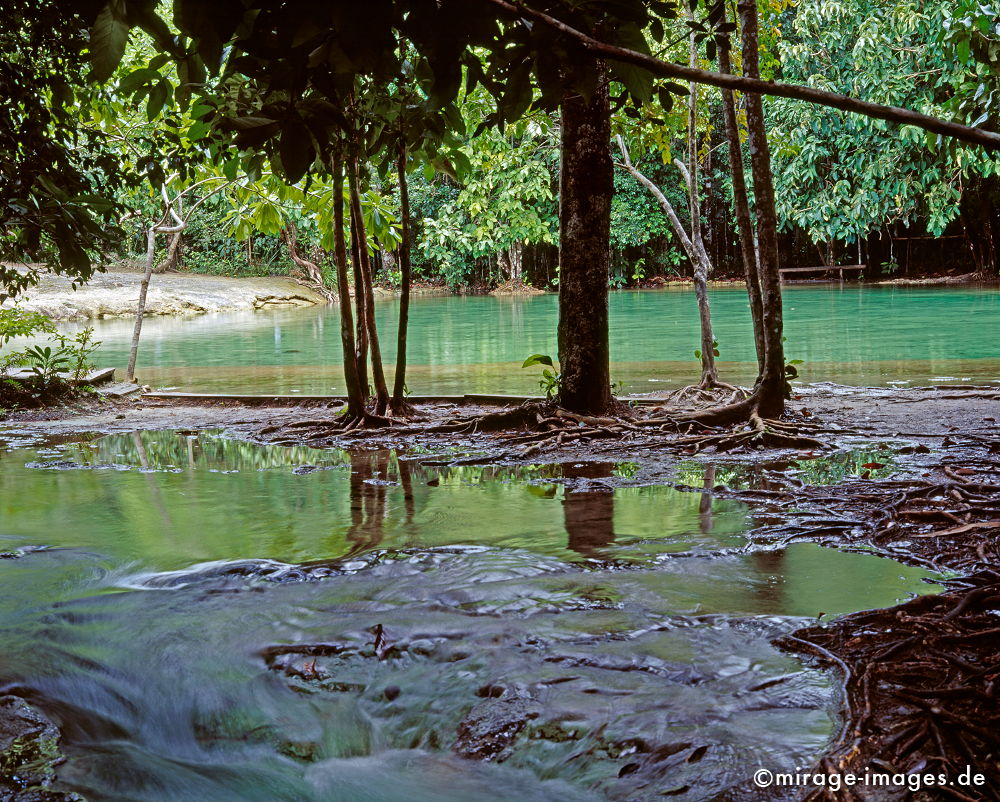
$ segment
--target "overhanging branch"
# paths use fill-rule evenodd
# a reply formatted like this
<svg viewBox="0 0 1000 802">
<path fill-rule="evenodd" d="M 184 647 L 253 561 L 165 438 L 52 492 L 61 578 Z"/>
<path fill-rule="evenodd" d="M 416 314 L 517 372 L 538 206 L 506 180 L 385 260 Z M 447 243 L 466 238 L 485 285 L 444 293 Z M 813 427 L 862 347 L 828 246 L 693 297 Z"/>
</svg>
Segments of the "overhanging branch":
<svg viewBox="0 0 1000 802">
<path fill-rule="evenodd" d="M 539 22 L 573 38 L 588 51 L 605 59 L 627 63 L 640 67 L 659 77 L 677 79 L 750 93 L 788 98 L 825 106 L 903 125 L 911 125 L 933 133 L 1000 151 L 1000 134 L 978 128 L 947 121 L 908 109 L 869 102 L 841 94 L 804 86 L 768 81 L 706 70 L 667 62 L 645 54 L 603 42 L 545 13 L 529 7 L 516 0 L 483 0 L 510 13 Z"/>
</svg>

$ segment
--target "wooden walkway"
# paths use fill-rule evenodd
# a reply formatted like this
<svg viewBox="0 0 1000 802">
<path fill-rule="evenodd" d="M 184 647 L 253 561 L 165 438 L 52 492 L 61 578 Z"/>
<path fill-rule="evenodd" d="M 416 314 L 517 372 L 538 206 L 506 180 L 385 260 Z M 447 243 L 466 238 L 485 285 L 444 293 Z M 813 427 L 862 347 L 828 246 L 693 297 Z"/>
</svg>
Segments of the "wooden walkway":
<svg viewBox="0 0 1000 802">
<path fill-rule="evenodd" d="M 789 268 L 779 269 L 779 274 L 782 280 L 786 279 L 784 274 L 806 272 L 824 272 L 837 271 L 839 274 L 839 279 L 842 283 L 844 279 L 844 271 L 862 271 L 868 266 L 864 264 L 856 264 L 854 265 L 841 265 L 819 266 Z"/>
</svg>

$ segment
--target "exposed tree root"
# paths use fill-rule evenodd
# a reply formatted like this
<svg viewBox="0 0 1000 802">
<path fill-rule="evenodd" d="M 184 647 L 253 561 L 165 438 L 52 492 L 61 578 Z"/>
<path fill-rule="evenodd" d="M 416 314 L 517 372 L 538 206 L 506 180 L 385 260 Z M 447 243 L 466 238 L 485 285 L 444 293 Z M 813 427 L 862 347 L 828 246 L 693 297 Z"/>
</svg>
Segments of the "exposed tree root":
<svg viewBox="0 0 1000 802">
<path fill-rule="evenodd" d="M 685 386 L 674 391 L 668 395 L 665 401 L 671 408 L 679 408 L 690 407 L 692 412 L 711 406 L 723 406 L 737 403 L 744 400 L 748 397 L 747 391 L 727 383 L 715 381 L 708 384 L 703 382 L 699 384 Z"/>
<path fill-rule="evenodd" d="M 753 411 L 745 427 L 725 432 L 700 435 L 678 439 L 675 444 L 691 449 L 695 453 L 711 448 L 720 451 L 728 451 L 740 448 L 766 448 L 812 450 L 822 450 L 830 448 L 829 444 L 806 435 L 801 432 L 816 430 L 812 424 L 798 424 L 763 418 Z"/>
<path fill-rule="evenodd" d="M 1000 636 L 996 613 L 1000 604 L 1000 572 L 990 569 L 962 582 L 962 588 L 937 596 L 924 596 L 896 608 L 863 612 L 843 618 L 831 626 L 806 628 L 778 642 L 789 650 L 812 653 L 842 669 L 847 710 L 844 725 L 834 746 L 811 772 L 829 775 L 877 773 L 903 776 L 914 774 L 944 775 L 951 785 L 926 787 L 927 799 L 1000 800 L 995 778 L 1000 775 L 1000 702 L 996 695 L 1000 666 L 995 646 Z M 857 785 L 854 796 L 819 787 L 805 798 L 812 801 L 886 798 Z M 986 781 L 958 784 L 959 776 L 968 768 Z M 904 784 L 898 791 L 914 790 Z"/>
</svg>

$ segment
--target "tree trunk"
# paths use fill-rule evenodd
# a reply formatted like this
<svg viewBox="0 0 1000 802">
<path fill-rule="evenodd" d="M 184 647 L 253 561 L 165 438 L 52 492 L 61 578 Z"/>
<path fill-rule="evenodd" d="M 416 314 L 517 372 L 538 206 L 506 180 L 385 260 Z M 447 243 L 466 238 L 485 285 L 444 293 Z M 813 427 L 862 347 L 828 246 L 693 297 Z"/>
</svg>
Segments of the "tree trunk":
<svg viewBox="0 0 1000 802">
<path fill-rule="evenodd" d="M 337 276 L 337 288 L 340 311 L 340 325 L 343 356 L 343 363 L 348 402 L 348 415 L 357 420 L 365 415 L 365 390 L 359 379 L 355 351 L 354 325 L 348 281 L 347 256 L 344 234 L 344 218 L 343 187 L 344 175 L 342 158 L 338 155 L 333 159 L 334 205 L 334 223 L 335 257 Z"/>
<path fill-rule="evenodd" d="M 322 271 L 316 263 L 304 257 L 298 248 L 297 229 L 294 223 L 290 219 L 280 233 L 280 239 L 285 243 L 288 250 L 289 256 L 295 265 L 304 271 L 306 279 L 303 283 L 316 290 L 332 303 L 336 296 L 326 287 Z"/>
<path fill-rule="evenodd" d="M 147 230 L 147 248 L 145 269 L 139 292 L 137 310 L 126 373 L 126 382 L 135 382 L 135 369 L 139 344 L 149 285 L 154 268 L 155 254 L 155 243 L 157 227 L 156 224 Z"/>
<path fill-rule="evenodd" d="M 610 153 L 610 107 L 606 69 L 601 65 L 598 86 L 589 102 L 579 95 L 567 92 L 561 103 L 560 279 L 558 345 L 561 374 L 559 401 L 564 408 L 583 414 L 604 414 L 611 405 L 608 320 L 608 290 L 610 255 L 610 214 L 613 191 L 613 169 Z"/>
<path fill-rule="evenodd" d="M 183 230 L 174 233 L 171 235 L 164 260 L 155 267 L 153 272 L 158 273 L 163 273 L 167 271 L 176 269 L 183 236 Z M 175 201 L 176 211 L 179 215 L 183 213 L 183 194 L 179 194 Z"/>
<path fill-rule="evenodd" d="M 691 224 L 691 239 L 699 257 L 694 263 L 694 287 L 699 313 L 701 339 L 702 387 L 709 388 L 718 385 L 718 376 L 714 356 L 715 342 L 708 294 L 707 281 L 711 266 L 702 236 L 701 207 L 699 197 L 697 84 L 691 81 L 689 88 L 687 133 L 688 167 L 687 183 Z M 689 38 L 689 62 L 691 67 L 697 67 L 698 44 L 693 30 Z M 694 16 L 689 7 L 688 16 L 693 22 Z"/>
<path fill-rule="evenodd" d="M 718 385 L 718 378 L 714 360 L 714 336 L 707 293 L 707 277 L 711 271 L 711 263 L 699 233 L 699 238 L 696 242 L 689 236 L 675 210 L 660 188 L 633 165 L 623 139 L 619 136 L 618 141 L 624 160 L 624 168 L 653 194 L 670 222 L 693 266 L 694 286 L 699 311 L 702 370 L 701 386 L 710 387 Z M 687 184 L 689 192 L 693 192 L 690 173 L 681 161 L 676 162 Z M 697 214 L 697 208 L 692 208 L 692 215 Z"/>
<path fill-rule="evenodd" d="M 763 311 L 753 226 L 750 211 L 743 157 L 736 114 L 735 93 L 730 89 L 722 89 L 723 114 L 730 159 L 735 211 L 741 253 L 753 326 L 755 346 L 758 364 L 758 382 L 763 375 L 765 348 L 763 332 Z M 720 73 L 731 73 L 728 43 L 718 48 Z"/>
<path fill-rule="evenodd" d="M 402 412 L 405 406 L 404 396 L 406 389 L 407 341 L 411 280 L 411 238 L 409 218 L 409 206 L 408 183 L 406 174 L 407 154 L 405 145 L 400 145 L 397 163 L 397 170 L 400 192 L 401 222 L 401 239 L 399 247 L 399 261 L 401 273 L 401 290 L 399 306 L 399 317 L 397 337 L 397 350 L 392 401 L 392 410 L 397 413 Z"/>
<path fill-rule="evenodd" d="M 154 272 L 158 274 L 177 269 L 179 261 L 179 256 L 182 244 L 183 236 L 183 232 L 177 232 L 171 236 L 165 257 L 154 269 Z"/>
<path fill-rule="evenodd" d="M 746 97 L 749 143 L 757 219 L 758 245 L 758 272 L 762 296 L 762 326 L 765 349 L 764 369 L 756 390 L 756 410 L 764 417 L 779 417 L 784 410 L 785 390 L 785 369 L 782 338 L 782 305 L 778 257 L 777 226 L 772 169 L 761 95 L 749 93 Z M 745 76 L 754 79 L 759 79 L 759 44 L 756 0 L 739 0 L 739 11 L 742 30 L 743 61 Z"/>
<path fill-rule="evenodd" d="M 372 374 L 376 394 L 375 415 L 383 416 L 388 408 L 389 395 L 383 369 L 375 316 L 374 291 L 367 239 L 360 202 L 357 161 L 353 160 L 349 162 L 349 178 L 351 202 L 357 229 L 357 236 L 362 278 L 364 289 L 364 318 L 368 336 Z"/>
<path fill-rule="evenodd" d="M 357 366 L 356 370 L 363 393 L 366 401 L 370 394 L 370 386 L 368 378 L 368 357 L 369 345 L 365 311 L 366 305 L 366 290 L 362 270 L 358 232 L 360 228 L 355 217 L 353 199 L 350 205 L 350 224 L 354 288 L 355 322 L 356 327 L 355 338 L 355 361 Z"/>
</svg>

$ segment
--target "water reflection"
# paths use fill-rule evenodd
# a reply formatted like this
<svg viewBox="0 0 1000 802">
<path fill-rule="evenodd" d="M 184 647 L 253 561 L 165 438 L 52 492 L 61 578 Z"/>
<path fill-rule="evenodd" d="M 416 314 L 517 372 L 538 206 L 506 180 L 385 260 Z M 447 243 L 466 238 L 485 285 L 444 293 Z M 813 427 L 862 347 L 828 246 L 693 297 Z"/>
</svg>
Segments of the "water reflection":
<svg viewBox="0 0 1000 802">
<path fill-rule="evenodd" d="M 929 591 L 924 572 L 869 555 L 841 553 L 803 542 L 764 554 L 744 549 L 751 512 L 740 503 L 664 487 L 613 487 L 610 478 L 635 472 L 627 465 L 461 466 L 386 450 L 345 452 L 256 445 L 208 432 L 141 432 L 49 447 L 20 448 L 0 453 L 0 543 L 48 543 L 61 548 L 0 559 L 0 687 L 17 689 L 61 722 L 70 759 L 61 775 L 88 798 L 126 802 L 398 800 L 654 800 L 668 794 L 688 802 L 740 797 L 762 761 L 777 771 L 810 764 L 830 735 L 828 680 L 772 647 L 771 640 L 811 616 L 886 605 L 911 592 Z M 487 766 L 453 755 L 459 731 L 501 738 L 508 727 L 520 728 L 508 760 Z M 704 487 L 732 480 L 721 465 L 696 476 Z"/>
</svg>

